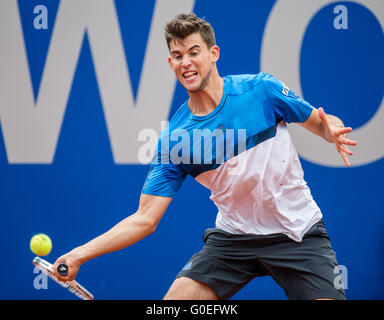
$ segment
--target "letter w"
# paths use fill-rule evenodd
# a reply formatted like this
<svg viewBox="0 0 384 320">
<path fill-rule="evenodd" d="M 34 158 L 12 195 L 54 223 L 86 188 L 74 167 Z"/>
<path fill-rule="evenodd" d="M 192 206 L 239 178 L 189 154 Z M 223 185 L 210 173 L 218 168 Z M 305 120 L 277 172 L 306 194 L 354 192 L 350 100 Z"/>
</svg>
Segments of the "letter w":
<svg viewBox="0 0 384 320">
<path fill-rule="evenodd" d="M 161 120 L 167 120 L 175 86 L 176 81 L 166 62 L 168 53 L 163 34 L 163 27 L 166 21 L 180 12 L 192 12 L 194 0 L 181 1 L 175 0 L 168 1 L 156 0 L 138 91 L 136 103 L 133 98 L 132 88 L 122 42 L 118 20 L 113 0 L 66 0 L 60 2 L 39 90 L 35 105 L 17 2 L 13 0 L 0 0 L 0 20 L 3 26 L 0 30 L 0 120 L 9 163 L 52 163 L 75 71 L 85 32 L 88 36 L 114 159 L 116 163 L 138 163 L 138 132 L 144 128 L 158 129 Z"/>
</svg>

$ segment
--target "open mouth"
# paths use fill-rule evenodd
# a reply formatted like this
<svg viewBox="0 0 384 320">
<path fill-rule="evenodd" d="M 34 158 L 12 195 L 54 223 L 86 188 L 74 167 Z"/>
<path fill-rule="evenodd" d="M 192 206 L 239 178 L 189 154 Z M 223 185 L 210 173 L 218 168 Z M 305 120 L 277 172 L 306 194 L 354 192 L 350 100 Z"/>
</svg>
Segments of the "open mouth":
<svg viewBox="0 0 384 320">
<path fill-rule="evenodd" d="M 184 79 L 190 80 L 195 78 L 198 74 L 198 72 L 192 71 L 187 71 L 188 72 L 184 72 L 182 75 Z"/>
</svg>

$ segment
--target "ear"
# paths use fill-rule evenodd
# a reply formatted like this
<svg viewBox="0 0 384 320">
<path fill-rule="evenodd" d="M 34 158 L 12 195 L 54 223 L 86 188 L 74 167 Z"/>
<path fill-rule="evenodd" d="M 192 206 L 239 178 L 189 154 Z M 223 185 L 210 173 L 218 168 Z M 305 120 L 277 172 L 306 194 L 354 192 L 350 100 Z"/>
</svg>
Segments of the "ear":
<svg viewBox="0 0 384 320">
<path fill-rule="evenodd" d="M 171 56 L 168 56 L 168 63 L 171 69 L 173 70 L 173 64 Z"/>
<path fill-rule="evenodd" d="M 213 45 L 215 46 L 212 46 L 210 50 L 212 62 L 217 62 L 220 56 L 220 49 L 217 45 Z"/>
</svg>

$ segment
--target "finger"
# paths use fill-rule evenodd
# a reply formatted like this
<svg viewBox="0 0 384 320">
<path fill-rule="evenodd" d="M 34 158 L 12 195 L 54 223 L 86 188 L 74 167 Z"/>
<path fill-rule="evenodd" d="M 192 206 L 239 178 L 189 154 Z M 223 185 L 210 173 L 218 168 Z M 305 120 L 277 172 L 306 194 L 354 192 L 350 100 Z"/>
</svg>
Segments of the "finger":
<svg viewBox="0 0 384 320">
<path fill-rule="evenodd" d="M 63 281 L 62 277 L 58 272 L 57 270 L 58 262 L 55 262 L 53 265 L 52 270 L 54 274 L 57 278 L 58 280 Z"/>
<path fill-rule="evenodd" d="M 350 163 L 346 154 L 343 149 L 344 146 L 336 143 L 336 148 L 339 153 L 341 156 L 343 160 L 346 165 L 346 166 L 350 167 Z"/>
<path fill-rule="evenodd" d="M 343 127 L 345 128 L 340 128 L 336 130 L 336 135 L 339 136 L 352 132 L 352 128 L 350 127 Z"/>
<path fill-rule="evenodd" d="M 337 139 L 337 143 L 345 145 L 356 146 L 357 144 L 358 143 L 354 140 L 349 139 L 344 137 L 338 137 Z"/>
<path fill-rule="evenodd" d="M 353 152 L 347 147 L 343 145 L 340 145 L 340 150 L 350 156 L 354 155 L 353 154 Z"/>
<path fill-rule="evenodd" d="M 339 152 L 343 160 L 347 167 L 350 167 L 350 163 L 346 154 L 341 150 L 339 150 Z"/>
<path fill-rule="evenodd" d="M 350 164 L 348 158 L 344 152 L 342 151 L 339 152 L 343 160 L 347 167 L 350 167 Z"/>
<path fill-rule="evenodd" d="M 69 281 L 71 280 L 69 274 L 65 276 L 61 275 L 57 270 L 57 265 L 54 269 L 54 273 L 58 280 L 64 282 Z"/>
</svg>

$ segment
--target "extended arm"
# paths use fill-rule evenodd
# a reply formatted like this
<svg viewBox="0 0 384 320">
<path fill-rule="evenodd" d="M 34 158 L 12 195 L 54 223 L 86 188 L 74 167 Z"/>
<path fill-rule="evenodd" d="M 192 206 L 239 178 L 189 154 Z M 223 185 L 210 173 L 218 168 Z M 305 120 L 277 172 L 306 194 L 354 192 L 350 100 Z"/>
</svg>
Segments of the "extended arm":
<svg viewBox="0 0 384 320">
<path fill-rule="evenodd" d="M 61 280 L 66 281 L 74 279 L 81 265 L 87 261 L 104 254 L 122 249 L 135 243 L 154 232 L 160 220 L 173 198 L 146 195 L 142 194 L 140 200 L 138 210 L 133 214 L 117 224 L 108 231 L 85 244 L 74 249 L 68 253 L 58 258 L 54 265 L 55 275 Z M 69 274 L 65 277 L 60 276 L 56 271 L 56 268 L 59 263 L 66 263 L 69 268 Z"/>
<path fill-rule="evenodd" d="M 340 119 L 335 116 L 327 114 L 324 112 L 323 108 L 316 109 L 314 108 L 311 114 L 307 120 L 303 123 L 298 123 L 302 126 L 313 133 L 323 138 L 327 141 L 335 144 L 337 150 L 340 154 L 345 163 L 349 168 L 350 164 L 347 155 L 352 156 L 353 152 L 346 146 L 356 146 L 357 142 L 349 139 L 345 136 L 353 130 L 349 127 L 344 127 L 344 123 Z"/>
</svg>

